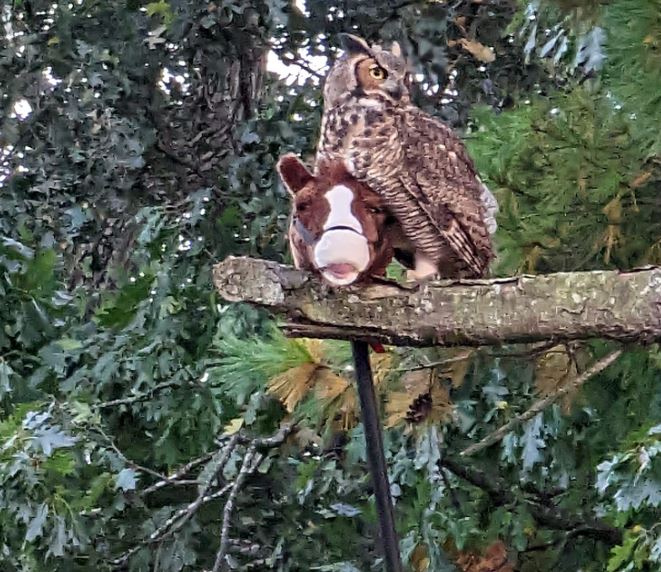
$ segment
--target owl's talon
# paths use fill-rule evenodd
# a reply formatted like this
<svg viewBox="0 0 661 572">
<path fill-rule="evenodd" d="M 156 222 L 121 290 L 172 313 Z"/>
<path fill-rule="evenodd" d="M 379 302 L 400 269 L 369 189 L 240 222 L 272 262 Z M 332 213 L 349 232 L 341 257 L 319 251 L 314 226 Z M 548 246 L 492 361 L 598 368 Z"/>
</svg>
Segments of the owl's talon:
<svg viewBox="0 0 661 572">
<path fill-rule="evenodd" d="M 438 273 L 420 273 L 415 270 L 407 270 L 406 275 L 406 283 L 415 283 L 420 284 L 432 281 L 438 278 Z"/>
</svg>

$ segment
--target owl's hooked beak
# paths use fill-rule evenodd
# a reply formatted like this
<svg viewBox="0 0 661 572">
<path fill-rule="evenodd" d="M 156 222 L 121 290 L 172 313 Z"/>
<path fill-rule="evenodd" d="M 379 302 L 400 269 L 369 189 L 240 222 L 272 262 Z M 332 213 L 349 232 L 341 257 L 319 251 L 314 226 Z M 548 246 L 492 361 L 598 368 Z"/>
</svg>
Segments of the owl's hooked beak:
<svg viewBox="0 0 661 572">
<path fill-rule="evenodd" d="M 395 100 L 400 100 L 404 94 L 403 89 L 400 83 L 393 79 L 387 78 L 381 85 L 382 89 Z"/>
</svg>

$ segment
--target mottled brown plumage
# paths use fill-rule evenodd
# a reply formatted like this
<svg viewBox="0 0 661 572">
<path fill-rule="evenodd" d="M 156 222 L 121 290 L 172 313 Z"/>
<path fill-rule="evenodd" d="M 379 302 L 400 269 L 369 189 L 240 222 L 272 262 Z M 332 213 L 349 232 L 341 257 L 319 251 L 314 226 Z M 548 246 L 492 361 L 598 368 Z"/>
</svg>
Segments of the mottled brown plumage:
<svg viewBox="0 0 661 572">
<path fill-rule="evenodd" d="M 325 106 L 317 161 L 341 157 L 350 173 L 378 193 L 401 225 L 403 239 L 396 247 L 408 257 L 415 259 L 416 277 L 421 278 L 438 271 L 443 277 L 479 277 L 486 273 L 493 254 L 491 235 L 495 229 L 496 201 L 480 180 L 463 143 L 448 127 L 412 104 L 409 98 L 406 65 L 396 44 L 391 52 L 368 44 L 354 36 L 346 36 L 346 53 L 330 70 L 324 89 Z"/>
</svg>

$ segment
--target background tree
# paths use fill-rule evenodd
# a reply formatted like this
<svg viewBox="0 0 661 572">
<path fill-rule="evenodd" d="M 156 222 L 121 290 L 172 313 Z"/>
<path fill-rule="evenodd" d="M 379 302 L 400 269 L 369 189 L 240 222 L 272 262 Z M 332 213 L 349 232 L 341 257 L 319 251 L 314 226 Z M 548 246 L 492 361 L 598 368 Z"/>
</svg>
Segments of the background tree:
<svg viewBox="0 0 661 572">
<path fill-rule="evenodd" d="M 16 0 L 1 7 L 0 60 L 0 556 L 3 570 L 190 569 L 367 570 L 373 566 L 374 518 L 345 343 L 286 340 L 274 331 L 268 317 L 250 307 L 226 304 L 213 292 L 210 265 L 233 253 L 288 260 L 283 240 L 288 202 L 274 175 L 278 155 L 291 150 L 311 156 L 318 131 L 322 66 L 337 56 L 335 33 L 354 29 L 371 40 L 400 40 L 411 55 L 417 79 L 416 102 L 463 131 L 481 172 L 501 201 L 498 274 L 657 265 L 661 258 L 659 43 L 661 15 L 655 0 L 596 2 L 375 2 L 195 1 L 121 2 Z M 563 400 L 468 459 L 458 453 L 528 408 L 537 396 L 552 394 L 612 348 L 598 341 L 583 345 L 483 350 L 391 350 L 374 363 L 389 429 L 386 435 L 404 557 L 412 570 L 476 569 L 489 563 L 519 570 L 655 570 L 661 560 L 660 349 L 628 346 L 616 363 Z M 283 78 L 266 65 L 279 60 L 289 66 Z"/>
</svg>

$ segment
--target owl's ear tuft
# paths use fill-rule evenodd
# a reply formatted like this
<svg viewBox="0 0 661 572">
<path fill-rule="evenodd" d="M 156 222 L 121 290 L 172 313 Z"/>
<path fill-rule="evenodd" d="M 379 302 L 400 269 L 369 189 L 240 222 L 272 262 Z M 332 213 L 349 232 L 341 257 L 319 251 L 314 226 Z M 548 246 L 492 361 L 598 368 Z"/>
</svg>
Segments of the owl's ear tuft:
<svg viewBox="0 0 661 572">
<path fill-rule="evenodd" d="M 289 153 L 281 157 L 278 162 L 276 167 L 282 181 L 289 192 L 294 195 L 306 186 L 310 182 L 314 179 L 313 175 L 295 154 Z"/>
<path fill-rule="evenodd" d="M 340 33 L 339 38 L 343 49 L 352 54 L 364 53 L 368 55 L 372 54 L 370 47 L 365 40 L 352 34 L 344 33 Z"/>
</svg>

